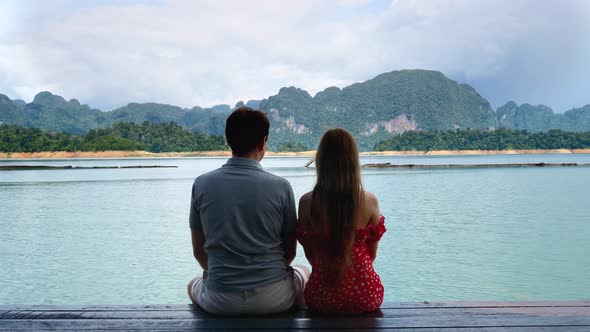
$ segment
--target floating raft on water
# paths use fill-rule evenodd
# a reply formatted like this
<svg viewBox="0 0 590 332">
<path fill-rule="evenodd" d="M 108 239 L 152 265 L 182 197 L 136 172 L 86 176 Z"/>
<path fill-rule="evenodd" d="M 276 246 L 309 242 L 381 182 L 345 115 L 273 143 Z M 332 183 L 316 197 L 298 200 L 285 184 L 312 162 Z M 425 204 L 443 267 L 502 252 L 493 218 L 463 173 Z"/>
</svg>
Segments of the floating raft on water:
<svg viewBox="0 0 590 332">
<path fill-rule="evenodd" d="M 491 164 L 402 164 L 380 163 L 373 163 L 361 165 L 365 168 L 387 168 L 410 169 L 425 169 L 448 168 L 496 168 L 519 167 L 586 167 L 590 166 L 590 163 L 546 163 L 543 162 L 539 163 L 507 163 L 499 164 L 501 163 Z"/>
<path fill-rule="evenodd" d="M 56 170 L 73 169 L 77 170 L 88 169 L 125 169 L 148 168 L 176 168 L 179 166 L 157 165 L 142 165 L 120 166 L 73 166 L 69 165 L 61 166 L 34 165 L 33 165 L 0 165 L 0 171 L 3 170 Z"/>
</svg>

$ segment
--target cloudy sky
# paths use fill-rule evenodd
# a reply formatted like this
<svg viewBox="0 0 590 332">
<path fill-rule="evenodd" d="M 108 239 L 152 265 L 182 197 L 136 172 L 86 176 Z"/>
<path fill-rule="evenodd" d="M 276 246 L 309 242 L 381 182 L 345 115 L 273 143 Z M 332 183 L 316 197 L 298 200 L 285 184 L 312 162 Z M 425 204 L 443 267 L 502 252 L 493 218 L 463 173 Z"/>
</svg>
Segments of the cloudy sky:
<svg viewBox="0 0 590 332">
<path fill-rule="evenodd" d="M 541 1 L 537 0 L 303 0 L 290 1 L 266 0 L 245 1 L 239 0 L 174 0 L 170 1 L 110 0 L 0 0 L 0 93 L 30 101 L 37 92 L 47 90 L 105 110 L 113 109 L 132 101 L 141 102 L 153 101 L 188 107 L 224 103 L 233 104 L 239 100 L 260 99 L 276 94 L 280 87 L 295 85 L 313 94 L 330 86 L 342 87 L 392 70 L 420 68 L 438 70 L 455 80 L 471 84 L 496 107 L 509 100 L 548 105 L 558 112 L 590 103 L 590 0 Z"/>
</svg>

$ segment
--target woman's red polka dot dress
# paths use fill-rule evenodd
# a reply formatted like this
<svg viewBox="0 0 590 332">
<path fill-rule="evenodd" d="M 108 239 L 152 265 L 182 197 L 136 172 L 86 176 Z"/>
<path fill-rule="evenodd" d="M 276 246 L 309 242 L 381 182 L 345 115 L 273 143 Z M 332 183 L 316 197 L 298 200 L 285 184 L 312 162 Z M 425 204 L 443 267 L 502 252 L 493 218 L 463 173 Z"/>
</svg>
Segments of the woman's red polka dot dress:
<svg viewBox="0 0 590 332">
<path fill-rule="evenodd" d="M 352 249 L 352 262 L 339 288 L 328 284 L 324 275 L 326 273 L 315 253 L 322 249 L 322 244 L 325 239 L 326 235 L 309 229 L 299 222 L 297 229 L 297 239 L 305 249 L 312 266 L 312 272 L 305 288 L 304 295 L 307 306 L 313 311 L 350 314 L 358 314 L 375 310 L 379 308 L 383 301 L 384 289 L 379 276 L 374 270 L 369 254 L 367 244 L 372 242 L 379 241 L 386 230 L 384 223 L 385 218 L 381 216 L 379 223 L 374 225 L 368 225 L 361 229 L 356 230 L 355 239 Z"/>
</svg>

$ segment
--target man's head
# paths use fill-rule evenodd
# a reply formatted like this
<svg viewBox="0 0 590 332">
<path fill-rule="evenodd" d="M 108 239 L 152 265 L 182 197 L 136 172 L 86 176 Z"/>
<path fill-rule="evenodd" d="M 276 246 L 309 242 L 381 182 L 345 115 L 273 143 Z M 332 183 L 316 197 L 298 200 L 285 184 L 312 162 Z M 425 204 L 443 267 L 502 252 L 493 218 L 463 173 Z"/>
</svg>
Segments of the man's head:
<svg viewBox="0 0 590 332">
<path fill-rule="evenodd" d="M 227 142 L 232 151 L 232 155 L 236 157 L 247 157 L 261 160 L 266 149 L 266 142 L 269 132 L 270 125 L 265 113 L 246 107 L 240 107 L 232 112 L 226 121 L 225 134 Z"/>
</svg>

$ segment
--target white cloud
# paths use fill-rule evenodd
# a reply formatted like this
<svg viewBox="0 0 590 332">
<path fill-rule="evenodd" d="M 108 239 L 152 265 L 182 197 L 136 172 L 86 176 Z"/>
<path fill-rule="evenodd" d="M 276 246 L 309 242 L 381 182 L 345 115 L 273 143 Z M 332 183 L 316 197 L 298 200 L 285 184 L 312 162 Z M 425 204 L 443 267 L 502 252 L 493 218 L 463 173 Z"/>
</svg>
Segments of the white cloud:
<svg viewBox="0 0 590 332">
<path fill-rule="evenodd" d="M 590 1 L 559 2 L 559 11 L 530 0 L 515 1 L 397 0 L 377 12 L 362 10 L 372 5 L 370 0 L 300 1 L 259 0 L 255 1 L 177 1 L 161 3 L 140 3 L 87 6 L 44 21 L 37 26 L 16 28 L 17 34 L 0 36 L 0 92 L 29 100 L 38 90 L 50 90 L 70 98 L 77 98 L 94 106 L 110 108 L 132 101 L 157 101 L 188 107 L 267 97 L 283 86 L 295 85 L 314 93 L 331 85 L 343 86 L 356 81 L 362 81 L 382 72 L 406 68 L 435 69 L 477 85 L 481 80 L 484 96 L 498 99 L 511 97 L 507 90 L 499 93 L 490 82 L 504 83 L 510 75 L 520 76 L 514 62 L 520 63 L 528 49 L 539 51 L 546 42 L 571 52 L 589 55 L 588 44 L 590 13 Z M 558 79 L 577 80 L 584 74 L 589 83 L 589 66 L 581 56 L 575 59 L 580 66 L 575 72 L 557 73 Z M 542 102 L 547 86 L 528 96 Z M 540 70 L 547 65 L 546 59 L 532 61 L 532 67 Z"/>
</svg>

